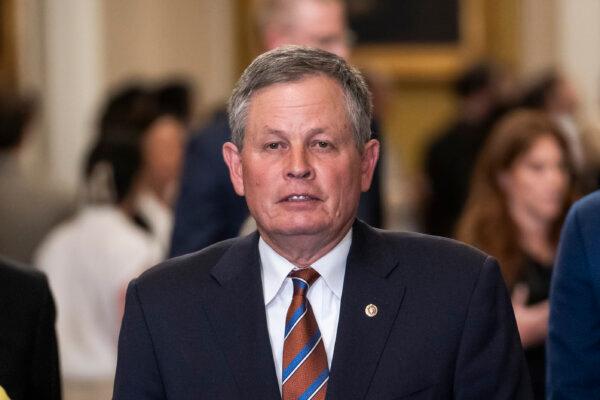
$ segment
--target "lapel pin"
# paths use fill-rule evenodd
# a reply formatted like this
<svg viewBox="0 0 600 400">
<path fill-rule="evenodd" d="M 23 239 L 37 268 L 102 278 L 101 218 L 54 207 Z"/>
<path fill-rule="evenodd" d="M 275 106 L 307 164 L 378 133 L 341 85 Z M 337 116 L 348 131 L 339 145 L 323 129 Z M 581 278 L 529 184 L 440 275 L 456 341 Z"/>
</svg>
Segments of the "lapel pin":
<svg viewBox="0 0 600 400">
<path fill-rule="evenodd" d="M 369 317 L 371 318 L 376 316 L 378 312 L 378 309 L 376 305 L 372 304 L 368 304 L 365 308 L 365 314 Z"/>
</svg>

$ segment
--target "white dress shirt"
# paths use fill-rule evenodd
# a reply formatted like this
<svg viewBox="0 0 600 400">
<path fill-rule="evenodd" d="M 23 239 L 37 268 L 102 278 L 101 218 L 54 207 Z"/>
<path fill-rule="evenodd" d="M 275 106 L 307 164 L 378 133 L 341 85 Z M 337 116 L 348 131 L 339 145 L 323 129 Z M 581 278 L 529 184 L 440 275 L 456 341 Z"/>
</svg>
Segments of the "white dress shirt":
<svg viewBox="0 0 600 400">
<path fill-rule="evenodd" d="M 330 369 L 335 344 L 347 257 L 350 249 L 352 237 L 352 228 L 343 239 L 328 253 L 310 266 L 321 275 L 309 289 L 307 296 L 320 330 Z M 292 299 L 293 291 L 292 279 L 288 277 L 289 273 L 297 267 L 273 250 L 261 237 L 259 243 L 259 251 L 261 262 L 262 281 L 268 328 L 270 340 L 279 386 L 281 391 L 282 361 L 285 325 L 287 312 Z"/>
</svg>

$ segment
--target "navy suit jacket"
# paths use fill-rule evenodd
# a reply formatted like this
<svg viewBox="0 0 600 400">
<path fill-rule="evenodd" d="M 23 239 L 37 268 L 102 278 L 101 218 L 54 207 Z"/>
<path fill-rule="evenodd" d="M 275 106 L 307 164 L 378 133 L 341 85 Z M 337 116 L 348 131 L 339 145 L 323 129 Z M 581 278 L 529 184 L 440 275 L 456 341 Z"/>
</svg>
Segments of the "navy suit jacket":
<svg viewBox="0 0 600 400">
<path fill-rule="evenodd" d="M 223 111 L 215 113 L 209 124 L 196 135 L 192 137 L 186 147 L 186 152 L 180 187 L 180 191 L 175 209 L 175 219 L 170 252 L 173 257 L 199 250 L 207 246 L 226 239 L 236 237 L 249 214 L 244 198 L 237 195 L 234 190 L 229 177 L 229 172 L 222 156 L 222 145 L 230 139 L 231 133 L 229 128 L 227 114 Z"/>
<path fill-rule="evenodd" d="M 600 190 L 577 202 L 571 209 L 562 232 L 551 289 L 550 304 L 549 336 L 547 350 L 548 371 L 547 392 L 550 399 L 600 399 Z"/>
<path fill-rule="evenodd" d="M 46 277 L 42 273 L 32 270 L 26 270 L 24 266 L 18 267 L 7 260 L 0 258 L 0 384 L 5 390 L 10 398 L 14 400 L 60 400 L 61 392 L 58 350 L 55 332 L 55 306 Z"/>
<path fill-rule="evenodd" d="M 477 250 L 450 240 L 406 233 L 392 233 L 374 229 L 359 221 L 354 224 L 352 246 L 348 256 L 337 335 L 326 399 L 531 399 L 529 380 L 510 301 L 496 262 Z M 197 253 L 169 260 L 132 281 L 128 289 L 125 314 L 120 336 L 114 400 L 163 399 L 280 399 L 265 314 L 258 247 L 258 233 L 222 242 Z M 371 319 L 364 314 L 367 304 L 376 304 L 380 312 Z"/>
</svg>

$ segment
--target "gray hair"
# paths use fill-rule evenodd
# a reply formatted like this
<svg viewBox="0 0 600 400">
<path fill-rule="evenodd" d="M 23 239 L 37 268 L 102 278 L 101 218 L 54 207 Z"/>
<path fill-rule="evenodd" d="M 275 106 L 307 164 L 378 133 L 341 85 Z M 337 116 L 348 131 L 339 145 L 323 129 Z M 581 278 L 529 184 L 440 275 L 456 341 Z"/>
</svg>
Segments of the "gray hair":
<svg viewBox="0 0 600 400">
<path fill-rule="evenodd" d="M 348 117 L 357 147 L 361 152 L 364 145 L 371 137 L 371 129 L 372 105 L 371 94 L 361 73 L 338 56 L 323 50 L 299 46 L 285 46 L 264 53 L 255 59 L 246 69 L 236 84 L 228 103 L 229 124 L 232 132 L 232 141 L 240 150 L 242 149 L 250 101 L 253 94 L 262 88 L 279 83 L 297 82 L 309 76 L 323 75 L 336 81 L 343 89 Z"/>
</svg>

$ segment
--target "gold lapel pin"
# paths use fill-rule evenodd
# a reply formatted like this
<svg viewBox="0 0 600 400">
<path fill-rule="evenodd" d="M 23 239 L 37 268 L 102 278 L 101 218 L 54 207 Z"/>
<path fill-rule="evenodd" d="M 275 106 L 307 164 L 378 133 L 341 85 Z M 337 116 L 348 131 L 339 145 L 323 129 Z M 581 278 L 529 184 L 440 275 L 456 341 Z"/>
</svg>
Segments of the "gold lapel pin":
<svg viewBox="0 0 600 400">
<path fill-rule="evenodd" d="M 369 317 L 371 318 L 376 316 L 378 312 L 378 308 L 376 305 L 372 304 L 368 304 L 365 308 L 365 314 Z"/>
</svg>

